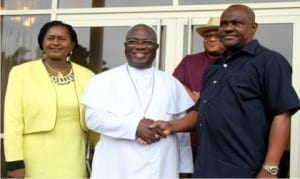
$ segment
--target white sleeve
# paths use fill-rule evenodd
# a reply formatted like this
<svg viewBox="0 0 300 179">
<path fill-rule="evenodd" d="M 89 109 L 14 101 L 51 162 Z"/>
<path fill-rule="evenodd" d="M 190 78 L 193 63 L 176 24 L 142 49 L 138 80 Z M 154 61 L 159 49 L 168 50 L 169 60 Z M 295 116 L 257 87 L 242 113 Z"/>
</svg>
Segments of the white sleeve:
<svg viewBox="0 0 300 179">
<path fill-rule="evenodd" d="M 134 140 L 136 139 L 136 130 L 139 123 L 142 117 L 140 116 L 135 116 L 134 113 L 130 114 L 118 115 L 111 113 L 107 112 L 104 110 L 91 108 L 87 106 L 86 108 L 85 117 L 87 127 L 92 130 L 103 135 L 110 136 L 110 137 Z"/>
<path fill-rule="evenodd" d="M 182 173 L 193 173 L 194 167 L 194 166 L 191 143 L 190 134 L 189 132 L 182 132 L 180 133 L 176 133 L 177 141 L 178 139 L 179 149 L 179 172 Z M 186 116 L 186 112 L 182 112 L 184 113 L 177 114 L 175 118 L 179 118 L 184 116 L 185 114 Z"/>
<path fill-rule="evenodd" d="M 194 166 L 193 165 L 193 161 L 191 145 L 190 134 L 189 132 L 186 132 L 182 133 L 176 133 L 179 145 L 179 172 L 182 173 L 193 173 Z"/>
</svg>

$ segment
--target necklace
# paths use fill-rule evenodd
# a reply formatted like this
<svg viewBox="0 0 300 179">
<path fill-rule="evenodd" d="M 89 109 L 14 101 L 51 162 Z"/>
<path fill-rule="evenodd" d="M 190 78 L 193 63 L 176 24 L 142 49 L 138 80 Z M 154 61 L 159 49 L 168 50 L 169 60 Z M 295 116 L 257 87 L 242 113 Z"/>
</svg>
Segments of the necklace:
<svg viewBox="0 0 300 179">
<path fill-rule="evenodd" d="M 151 94 L 149 100 L 147 102 L 145 107 L 143 111 L 144 114 L 143 115 L 145 116 L 148 110 L 149 106 L 151 102 L 154 91 L 155 81 L 155 76 L 153 71 L 152 81 L 152 85 Z M 141 100 L 142 99 L 139 95 L 137 88 L 131 75 L 129 69 L 127 65 L 126 68 L 126 69 L 131 82 L 133 86 L 141 108 L 143 107 Z"/>
<path fill-rule="evenodd" d="M 74 81 L 74 74 L 72 70 L 71 71 L 68 75 L 64 76 L 59 76 L 49 75 L 51 79 L 55 84 L 60 85 L 65 85 L 69 84 Z"/>
<path fill-rule="evenodd" d="M 53 72 L 59 77 L 63 77 L 65 75 L 63 75 L 68 69 L 69 71 L 69 66 L 65 67 L 67 68 L 62 71 L 59 71 L 55 69 L 55 68 L 50 66 L 45 59 L 44 62 L 46 66 L 49 70 Z"/>
</svg>

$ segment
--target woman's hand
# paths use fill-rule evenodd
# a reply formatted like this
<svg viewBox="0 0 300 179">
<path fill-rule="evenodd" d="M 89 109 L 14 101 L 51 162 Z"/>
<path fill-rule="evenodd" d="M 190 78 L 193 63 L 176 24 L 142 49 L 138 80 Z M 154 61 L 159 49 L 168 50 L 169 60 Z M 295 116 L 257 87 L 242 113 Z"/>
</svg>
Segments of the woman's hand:
<svg viewBox="0 0 300 179">
<path fill-rule="evenodd" d="M 25 168 L 22 168 L 13 170 L 7 172 L 7 177 L 10 178 L 24 178 L 25 176 Z"/>
</svg>

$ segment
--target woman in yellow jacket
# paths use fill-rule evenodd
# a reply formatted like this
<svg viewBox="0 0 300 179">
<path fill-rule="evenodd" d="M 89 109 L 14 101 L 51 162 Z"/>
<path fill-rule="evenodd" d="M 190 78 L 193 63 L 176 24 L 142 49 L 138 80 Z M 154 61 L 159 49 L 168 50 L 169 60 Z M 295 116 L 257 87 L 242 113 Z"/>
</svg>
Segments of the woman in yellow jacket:
<svg viewBox="0 0 300 179">
<path fill-rule="evenodd" d="M 86 149 L 88 133 L 84 120 L 84 107 L 79 103 L 82 92 L 87 82 L 93 74 L 90 70 L 74 63 L 69 61 L 68 59 L 73 49 L 77 44 L 77 34 L 71 26 L 60 21 L 52 21 L 47 23 L 42 27 L 38 36 L 38 42 L 40 47 L 43 52 L 43 58 L 15 66 L 10 72 L 5 100 L 4 119 L 4 141 L 5 157 L 8 173 L 8 177 L 16 178 L 31 177 L 50 178 L 57 177 L 62 178 L 87 177 L 87 172 L 85 162 Z"/>
</svg>

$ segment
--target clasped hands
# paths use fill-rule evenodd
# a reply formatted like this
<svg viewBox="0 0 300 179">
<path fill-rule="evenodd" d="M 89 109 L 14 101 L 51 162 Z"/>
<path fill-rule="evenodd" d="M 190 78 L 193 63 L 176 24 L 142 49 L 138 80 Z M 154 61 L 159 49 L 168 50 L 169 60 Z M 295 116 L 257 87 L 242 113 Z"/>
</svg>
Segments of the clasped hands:
<svg viewBox="0 0 300 179">
<path fill-rule="evenodd" d="M 147 144 L 151 144 L 158 141 L 162 138 L 166 138 L 167 136 L 171 134 L 170 125 L 168 121 L 155 121 L 151 119 L 149 119 L 143 118 L 139 123 L 136 133 L 137 141 L 138 143 L 146 145 Z"/>
</svg>

